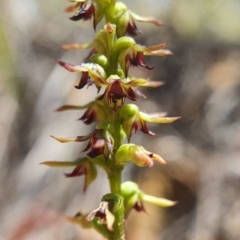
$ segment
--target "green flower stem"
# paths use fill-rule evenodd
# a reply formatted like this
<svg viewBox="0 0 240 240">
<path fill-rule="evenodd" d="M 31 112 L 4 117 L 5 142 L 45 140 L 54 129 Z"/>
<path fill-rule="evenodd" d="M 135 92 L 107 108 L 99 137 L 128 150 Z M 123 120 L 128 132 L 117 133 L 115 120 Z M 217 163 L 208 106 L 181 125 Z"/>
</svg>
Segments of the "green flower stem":
<svg viewBox="0 0 240 240">
<path fill-rule="evenodd" d="M 112 163 L 109 167 L 109 171 L 107 171 L 108 177 L 111 193 L 119 194 L 120 195 L 121 194 L 121 190 L 122 176 L 123 167 L 116 166 L 115 159 L 115 154 L 117 150 L 121 145 L 121 126 L 118 120 L 117 119 L 117 115 L 114 111 L 114 121 L 113 119 L 112 124 L 114 127 L 112 133 L 114 140 L 114 153 L 112 159 L 108 160 Z M 109 240 L 123 240 L 125 239 L 124 220 L 125 220 L 124 215 L 124 204 L 120 204 L 121 206 L 115 211 L 114 212 L 115 219 L 113 227 L 114 231 L 113 232 L 113 238 L 109 238 Z"/>
<path fill-rule="evenodd" d="M 115 4 L 116 4 L 116 0 L 115 0 L 111 1 L 111 2 L 108 8 L 106 8 L 104 12 L 105 14 L 104 13 L 105 17 L 105 22 L 107 23 L 111 23 L 115 21 L 113 21 L 114 13 L 113 15 Z"/>
<path fill-rule="evenodd" d="M 122 174 L 122 170 L 124 169 L 115 166 L 113 165 L 111 168 L 111 169 L 108 173 L 109 184 L 110 186 L 111 193 L 113 193 L 120 194 L 121 190 Z M 114 162 L 113 160 L 113 164 L 116 164 Z"/>
<path fill-rule="evenodd" d="M 115 154 L 117 150 L 121 145 L 122 138 L 121 137 L 121 126 L 117 118 L 117 114 L 114 112 L 112 112 L 111 121 L 112 129 L 111 133 L 113 137 L 114 141 L 114 149 L 112 159 L 108 159 L 111 163 L 107 172 L 111 193 L 118 194 L 115 200 L 115 204 L 119 198 L 121 199 L 121 203 L 116 204 L 118 206 L 114 208 L 114 215 L 115 219 L 114 222 L 112 235 L 107 239 L 112 240 L 124 240 L 125 238 L 124 219 L 125 221 L 124 214 L 124 206 L 122 197 L 120 196 L 121 192 L 122 174 L 123 167 L 116 166 L 115 161 Z M 115 42 L 116 38 L 115 33 L 115 28 L 114 33 L 109 35 L 108 39 L 109 43 L 109 65 L 107 69 L 107 74 L 108 76 L 112 75 L 116 75 L 118 70 L 118 56 L 114 50 Z M 105 10 L 105 19 L 106 23 L 113 23 L 114 14 L 113 13 L 116 2 L 116 0 L 112 0 L 109 8 Z"/>
<path fill-rule="evenodd" d="M 115 219 L 113 227 L 114 231 L 114 240 L 125 240 L 125 235 L 124 220 L 124 209 L 123 198 L 121 197 L 122 198 L 122 202 L 120 207 L 114 212 Z"/>
<path fill-rule="evenodd" d="M 111 54 L 109 60 L 110 64 L 111 63 L 107 70 L 108 74 L 108 76 L 112 75 L 116 75 L 117 74 L 118 66 L 118 59 L 116 55 L 117 54 Z"/>
<path fill-rule="evenodd" d="M 92 222 L 92 226 L 96 231 L 109 240 L 115 240 L 112 237 L 112 236 L 111 232 L 107 229 L 105 225 L 101 224 L 100 225 L 98 219 L 94 219 Z"/>
<path fill-rule="evenodd" d="M 118 149 L 122 144 L 121 128 L 121 123 L 116 119 L 118 118 L 115 118 L 114 129 L 114 151 L 116 152 Z"/>
</svg>

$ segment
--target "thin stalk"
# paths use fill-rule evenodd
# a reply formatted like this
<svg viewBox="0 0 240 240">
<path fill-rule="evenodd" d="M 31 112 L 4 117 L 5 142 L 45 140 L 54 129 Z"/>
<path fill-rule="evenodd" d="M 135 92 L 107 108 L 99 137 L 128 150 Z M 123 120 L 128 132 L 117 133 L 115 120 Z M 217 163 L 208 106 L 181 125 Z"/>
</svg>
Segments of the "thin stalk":
<svg viewBox="0 0 240 240">
<path fill-rule="evenodd" d="M 112 163 L 109 167 L 109 171 L 107 171 L 110 188 L 111 193 L 118 194 L 122 201 L 118 208 L 114 212 L 114 216 L 115 218 L 113 226 L 113 233 L 109 239 L 110 240 L 124 240 L 125 238 L 124 219 L 125 221 L 124 214 L 124 208 L 123 199 L 121 196 L 121 192 L 122 172 L 123 168 L 115 165 L 115 160 L 114 156 L 117 150 L 121 145 L 121 127 L 117 120 L 116 113 L 113 113 L 112 118 L 113 119 L 112 123 L 114 127 L 112 134 L 114 141 L 114 149 L 112 159 L 108 160 Z M 117 74 L 118 66 L 118 57 L 113 49 L 115 45 L 116 37 L 114 31 L 114 35 L 109 35 L 109 48 L 110 46 L 109 53 L 109 66 L 107 70 L 108 76 Z M 114 23 L 113 18 L 114 18 L 113 14 L 115 3 L 116 5 L 116 0 L 112 0 L 109 8 L 105 10 L 105 19 L 106 23 Z"/>
<path fill-rule="evenodd" d="M 121 208 L 118 209 L 115 213 L 115 219 L 113 227 L 114 229 L 114 240 L 125 240 L 125 236 L 124 219 L 124 204 L 121 204 Z"/>
<path fill-rule="evenodd" d="M 111 193 L 113 193 L 120 194 L 121 192 L 122 173 L 122 168 L 118 169 L 120 168 L 113 168 L 115 169 L 111 169 L 110 173 L 108 173 L 108 176 L 109 182 Z"/>
</svg>

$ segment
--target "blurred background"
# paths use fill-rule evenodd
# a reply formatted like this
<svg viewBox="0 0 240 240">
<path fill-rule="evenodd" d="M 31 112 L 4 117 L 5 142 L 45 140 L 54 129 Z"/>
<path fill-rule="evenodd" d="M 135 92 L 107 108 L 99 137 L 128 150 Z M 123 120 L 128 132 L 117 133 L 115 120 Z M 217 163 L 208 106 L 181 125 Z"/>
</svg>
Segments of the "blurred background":
<svg viewBox="0 0 240 240">
<path fill-rule="evenodd" d="M 135 180 L 146 193 L 178 201 L 177 206 L 167 209 L 145 204 L 147 214 L 132 212 L 126 223 L 127 239 L 186 240 L 240 240 L 240 64 L 240 0 L 196 0 L 192 1 L 178 0 L 133 0 L 127 3 L 130 10 L 145 16 L 153 16 L 165 22 L 166 26 L 160 28 L 139 23 L 138 27 L 144 33 L 136 38 L 136 42 L 146 45 L 156 44 L 166 42 L 175 55 L 166 58 L 148 57 L 146 62 L 156 68 L 150 72 L 135 68 L 131 70 L 134 75 L 165 81 L 165 85 L 158 89 L 148 90 L 144 93 L 149 96 L 147 101 L 139 100 L 142 111 L 153 112 L 166 111 L 171 116 L 183 116 L 173 124 L 148 126 L 158 135 L 151 137 L 138 133 L 132 140 L 136 143 L 144 145 L 148 150 L 157 152 L 169 162 L 166 166 L 156 165 L 150 169 L 129 165 L 124 172 L 124 180 Z M 48 135 L 64 136 L 87 135 L 93 126 L 85 126 L 76 120 L 82 115 L 81 111 L 70 111 L 56 114 L 55 109 L 64 104 L 82 105 L 92 100 L 97 93 L 94 87 L 79 91 L 73 87 L 79 79 L 80 75 L 68 72 L 56 64 L 57 59 L 76 64 L 80 64 L 89 51 L 62 51 L 61 45 L 74 42 L 85 43 L 95 37 L 91 22 L 71 22 L 63 11 L 69 4 L 65 1 L 54 0 L 46 2 L 38 0 L 0 1 L 0 189 L 0 239 L 14 240 L 51 239 L 65 240 L 92 239 L 101 240 L 101 236 L 90 230 L 85 230 L 65 220 L 64 215 L 72 216 L 79 211 L 87 212 L 97 207 L 102 195 L 108 192 L 108 182 L 100 169 L 97 179 L 84 194 L 82 190 L 83 178 L 65 179 L 63 174 L 73 169 L 51 169 L 38 163 L 49 160 L 70 161 L 76 159 L 83 148 L 80 144 L 61 144 L 51 139 Z"/>
</svg>

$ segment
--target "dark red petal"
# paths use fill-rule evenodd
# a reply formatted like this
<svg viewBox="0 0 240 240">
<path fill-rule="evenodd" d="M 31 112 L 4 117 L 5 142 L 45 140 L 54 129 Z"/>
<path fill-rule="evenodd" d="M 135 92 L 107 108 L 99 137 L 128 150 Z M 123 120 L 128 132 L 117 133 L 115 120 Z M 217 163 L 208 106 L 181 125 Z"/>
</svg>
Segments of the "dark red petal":
<svg viewBox="0 0 240 240">
<path fill-rule="evenodd" d="M 131 19 L 131 20 L 128 24 L 126 31 L 127 33 L 133 36 L 135 36 L 141 34 L 141 31 L 139 31 L 134 21 Z"/>
<path fill-rule="evenodd" d="M 90 107 L 90 108 L 85 111 L 85 112 L 79 120 L 81 120 L 86 124 L 90 124 L 96 121 L 97 121 L 97 115 L 94 109 Z"/>
<path fill-rule="evenodd" d="M 144 56 L 142 52 L 138 52 L 137 54 L 138 64 L 139 66 L 143 67 L 148 70 L 151 70 L 155 68 L 147 65 L 146 64 L 144 58 Z"/>
<path fill-rule="evenodd" d="M 150 130 L 149 132 L 147 125 L 145 121 L 141 120 L 140 120 L 139 124 L 138 128 L 139 126 L 139 131 L 140 129 L 143 133 L 148 134 L 152 136 L 156 135 L 152 132 Z"/>
<path fill-rule="evenodd" d="M 142 52 L 136 52 L 138 53 L 134 55 L 136 56 L 130 57 L 132 56 L 128 56 L 128 59 L 132 66 L 139 66 L 143 67 L 148 70 L 152 70 L 154 67 L 149 66 L 145 63 L 144 56 Z"/>
<path fill-rule="evenodd" d="M 134 89 L 134 94 L 135 92 L 136 97 L 141 97 L 145 99 L 146 99 L 146 96 L 138 90 L 136 89 Z"/>
<path fill-rule="evenodd" d="M 83 152 L 89 150 L 91 148 L 92 148 L 93 143 L 93 139 L 91 138 L 87 145 L 82 151 Z"/>
<path fill-rule="evenodd" d="M 91 158 L 94 158 L 102 154 L 103 154 L 104 148 L 97 148 L 95 149 L 96 148 L 92 149 L 91 150 L 87 155 Z"/>
<path fill-rule="evenodd" d="M 75 177 L 79 176 L 86 175 L 86 168 L 81 165 L 77 165 L 79 166 L 76 166 L 72 172 L 67 174 L 65 173 L 64 175 L 67 177 Z"/>
<path fill-rule="evenodd" d="M 139 128 L 138 124 L 135 120 L 132 126 L 132 133 L 134 130 L 135 134 Z"/>
<path fill-rule="evenodd" d="M 82 89 L 87 83 L 88 85 L 89 77 L 88 72 L 82 72 L 82 74 L 79 84 L 76 86 L 74 87 L 77 89 Z"/>
<path fill-rule="evenodd" d="M 142 202 L 140 201 L 141 202 L 137 202 L 133 207 L 136 211 L 140 212 L 141 211 L 146 212 L 144 206 Z"/>
<path fill-rule="evenodd" d="M 129 98 L 129 99 L 133 101 L 137 101 L 137 94 L 136 94 L 134 89 L 130 87 L 126 87 L 125 90 L 125 96 Z"/>
</svg>

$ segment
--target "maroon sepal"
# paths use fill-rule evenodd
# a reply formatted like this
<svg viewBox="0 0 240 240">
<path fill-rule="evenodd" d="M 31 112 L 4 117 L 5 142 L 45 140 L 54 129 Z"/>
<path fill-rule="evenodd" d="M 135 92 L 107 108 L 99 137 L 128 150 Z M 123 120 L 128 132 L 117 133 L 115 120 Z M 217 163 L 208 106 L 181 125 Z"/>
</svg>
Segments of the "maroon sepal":
<svg viewBox="0 0 240 240">
<path fill-rule="evenodd" d="M 136 211 L 141 212 L 141 211 L 146 212 L 146 211 L 142 202 L 143 201 L 138 201 L 138 203 L 137 201 L 133 207 Z"/>
<path fill-rule="evenodd" d="M 128 35 L 136 36 L 142 33 L 140 32 L 142 31 L 139 31 L 134 21 L 131 19 L 131 22 L 130 20 L 127 26 L 126 33 L 130 34 Z"/>
<path fill-rule="evenodd" d="M 80 119 L 78 120 L 82 120 L 85 124 L 90 124 L 97 121 L 97 114 L 95 110 L 91 105 L 84 113 Z"/>
<path fill-rule="evenodd" d="M 82 72 L 82 75 L 78 85 L 74 87 L 77 89 L 81 89 L 86 85 L 90 86 L 91 85 L 94 83 L 90 80 L 88 72 Z"/>
<path fill-rule="evenodd" d="M 143 52 L 138 52 L 135 54 L 133 54 L 133 56 L 128 55 L 126 56 L 128 61 L 129 61 L 132 66 L 137 66 L 135 67 L 139 66 L 143 67 L 148 70 L 152 70 L 154 67 L 149 66 L 145 63 L 144 56 Z"/>
</svg>

